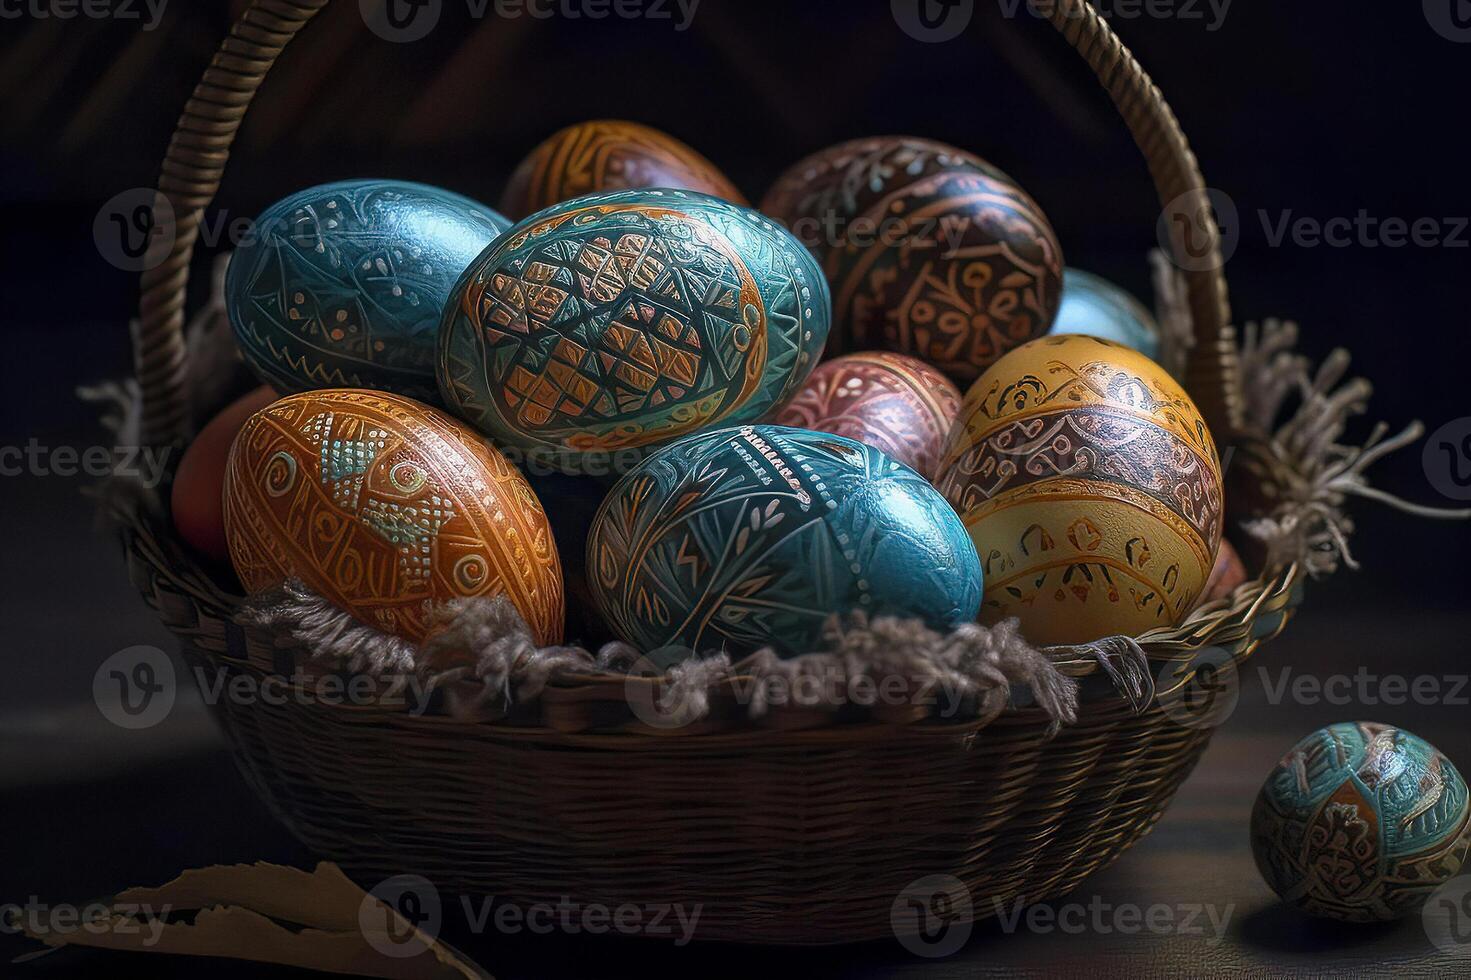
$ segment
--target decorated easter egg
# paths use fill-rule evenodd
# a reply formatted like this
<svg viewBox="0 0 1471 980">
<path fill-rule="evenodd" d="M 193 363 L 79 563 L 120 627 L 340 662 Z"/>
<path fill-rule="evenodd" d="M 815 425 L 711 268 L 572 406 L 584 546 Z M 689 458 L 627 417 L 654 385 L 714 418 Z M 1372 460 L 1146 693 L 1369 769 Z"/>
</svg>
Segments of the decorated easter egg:
<svg viewBox="0 0 1471 980">
<path fill-rule="evenodd" d="M 1163 369 L 1134 350 L 1090 336 L 1064 335 L 1042 338 L 1013 351 L 992 367 L 968 392 L 941 461 L 937 485 L 960 514 L 978 549 L 987 584 L 980 617 L 985 624 L 1019 616 L 1024 636 L 1036 644 L 1068 644 L 1173 625 L 1196 604 L 1211 571 L 1222 532 L 1222 475 L 1215 444 L 1193 401 Z"/>
<path fill-rule="evenodd" d="M 521 613 L 539 644 L 555 644 L 562 638 L 564 603 L 560 561 L 542 506 L 522 475 L 478 436 L 439 411 L 399 396 L 361 388 L 301 393 L 283 398 L 249 418 L 235 441 L 225 478 L 224 517 L 231 560 L 247 592 L 257 593 L 293 576 L 364 622 L 415 641 L 425 637 L 431 606 L 454 598 L 505 595 Z"/>
<path fill-rule="evenodd" d="M 439 381 L 446 405 L 504 446 L 574 472 L 592 472 L 626 450 L 645 450 L 704 428 L 758 420 L 785 403 L 813 369 L 829 331 L 829 298 L 826 284 L 810 255 L 785 231 L 757 213 L 704 194 L 664 189 L 628 191 L 580 198 L 541 212 L 518 224 L 478 258 L 459 283 L 440 333 Z"/>
<path fill-rule="evenodd" d="M 1060 301 L 1063 260 L 1058 240 L 1042 210 L 1013 180 L 981 158 L 942 143 L 911 137 L 875 137 L 841 143 L 800 161 L 780 177 L 762 203 L 762 210 L 783 222 L 819 257 L 832 288 L 835 324 L 831 352 L 880 348 L 918 356 L 966 385 L 1009 350 L 1048 331 Z"/>
<path fill-rule="evenodd" d="M 779 424 L 840 435 L 863 442 L 914 468 L 927 479 L 933 478 L 948 432 L 959 411 L 962 397 L 954 384 L 932 367 L 912 357 L 886 352 L 862 352 L 839 357 L 820 364 L 794 399 L 774 417 Z"/>
<path fill-rule="evenodd" d="M 517 219 L 555 204 L 592 193 L 658 187 L 674 188 L 704 192 L 744 206 L 747 202 L 736 187 L 711 162 L 684 143 L 659 130 L 636 123 L 619 120 L 593 120 L 566 127 L 539 144 L 514 171 L 500 202 L 503 212 Z"/>
<path fill-rule="evenodd" d="M 1152 314 L 1131 294 L 1101 277 L 1079 269 L 1068 268 L 1064 270 L 1061 303 L 1050 333 L 1075 333 L 1101 337 L 1132 348 L 1153 359 L 1160 355 L 1160 330 Z"/>
<path fill-rule="evenodd" d="M 270 387 L 262 386 L 250 392 L 228 406 L 202 428 L 188 447 L 180 461 L 171 491 L 171 513 L 174 525 L 182 540 L 201 555 L 218 562 L 228 562 L 228 550 L 223 521 L 223 490 L 227 460 L 236 435 L 249 417 L 279 397 Z"/>
<path fill-rule="evenodd" d="M 1429 743 L 1401 729 L 1375 722 L 1339 723 L 1318 730 L 1293 747 L 1270 774 L 1257 797 L 1251 820 L 1251 843 L 1257 866 L 1269 886 L 1284 900 L 1314 915 L 1355 922 L 1390 920 L 1418 911 L 1435 889 L 1458 874 L 1471 847 L 1471 813 L 1466 782 L 1453 764 Z"/>
<path fill-rule="evenodd" d="M 660 450 L 622 478 L 599 509 L 587 545 L 590 585 L 602 614 L 614 632 L 659 661 L 722 650 L 736 657 L 769 646 L 784 656 L 817 650 L 824 621 L 832 614 L 856 611 L 922 619 L 939 629 L 974 620 L 982 585 L 975 550 L 953 510 L 920 475 L 876 449 L 843 437 L 774 425 L 755 425 L 697 434 Z"/>
<path fill-rule="evenodd" d="M 352 180 L 311 187 L 278 201 L 259 216 L 251 236 L 232 254 L 224 292 L 230 321 L 243 354 L 262 380 L 283 393 L 334 387 L 365 387 L 394 392 L 421 400 L 438 401 L 434 370 L 440 316 L 458 276 L 509 223 L 495 212 L 463 196 L 422 184 L 384 180 Z"/>
</svg>

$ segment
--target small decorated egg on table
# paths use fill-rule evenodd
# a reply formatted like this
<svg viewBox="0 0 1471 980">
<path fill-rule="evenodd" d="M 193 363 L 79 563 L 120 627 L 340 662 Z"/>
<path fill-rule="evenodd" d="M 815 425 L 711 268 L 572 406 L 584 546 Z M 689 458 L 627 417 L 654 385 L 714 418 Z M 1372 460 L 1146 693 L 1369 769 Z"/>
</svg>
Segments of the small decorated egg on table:
<svg viewBox="0 0 1471 980">
<path fill-rule="evenodd" d="M 952 509 L 920 475 L 874 448 L 838 436 L 773 425 L 755 425 L 696 434 L 659 451 L 622 478 L 600 508 L 587 543 L 590 584 L 604 618 L 623 639 L 665 662 L 715 651 L 737 657 L 768 646 L 785 656 L 815 651 L 828 616 L 853 611 L 922 619 L 943 630 L 974 620 L 982 585 L 974 548 Z"/>
<path fill-rule="evenodd" d="M 981 158 L 946 144 L 913 137 L 886 136 L 854 140 L 833 146 L 796 163 L 779 178 L 762 202 L 762 210 L 790 228 L 819 258 L 833 290 L 835 327 L 831 352 L 882 349 L 919 356 L 962 385 L 967 384 L 1009 350 L 1048 331 L 1061 296 L 1063 261 L 1059 242 L 1044 212 L 1012 179 Z"/>
<path fill-rule="evenodd" d="M 987 586 L 980 617 L 985 624 L 1019 616 L 1024 636 L 1037 644 L 1074 644 L 1116 634 L 1135 636 L 1150 629 L 1175 625 L 1197 603 L 1212 569 L 1222 533 L 1222 471 L 1214 442 L 1191 398 L 1163 369 L 1137 352 L 1104 340 L 1078 334 L 1034 340 L 999 360 L 968 392 L 940 465 L 937 486 L 959 513 L 979 551 Z"/>
<path fill-rule="evenodd" d="M 862 352 L 839 357 L 820 364 L 794 399 L 775 416 L 776 423 L 840 435 L 871 445 L 932 480 L 947 436 L 961 405 L 961 396 L 954 384 L 932 367 L 915 358 L 887 352 Z"/>
<path fill-rule="evenodd" d="M 1269 886 L 1286 901 L 1314 915 L 1355 922 L 1394 919 L 1417 911 L 1436 888 L 1458 875 L 1471 845 L 1471 817 L 1467 784 L 1454 765 L 1430 744 L 1403 730 L 1382 723 L 1338 723 L 1316 731 L 1293 747 L 1268 777 L 1256 801 L 1251 820 L 1251 841 L 1256 863 Z"/>
<path fill-rule="evenodd" d="M 429 406 L 379 391 L 345 389 L 302 393 L 281 399 L 249 418 L 235 442 L 226 472 L 224 518 L 232 563 L 248 593 L 258 593 L 293 577 L 369 625 L 415 641 L 424 639 L 432 606 L 454 598 L 503 595 L 521 612 L 538 644 L 560 643 L 563 631 L 564 597 L 560 561 L 545 513 L 525 479 L 499 452 L 454 420 Z"/>
<path fill-rule="evenodd" d="M 469 198 L 433 186 L 393 180 L 351 180 L 317 186 L 293 194 L 262 211 L 249 238 L 231 256 L 224 289 L 229 318 L 244 358 L 265 383 L 284 393 L 324 388 L 363 387 L 395 392 L 422 401 L 438 401 L 434 369 L 440 316 L 459 275 L 510 222 Z"/>
<path fill-rule="evenodd" d="M 825 281 L 811 256 L 785 230 L 756 212 L 698 192 L 638 190 L 584 197 L 550 208 L 517 225 L 478 258 L 458 284 L 440 333 L 439 382 L 446 405 L 496 441 L 533 461 L 579 473 L 606 472 L 607 461 L 641 453 L 701 429 L 761 419 L 785 403 L 813 370 L 828 335 L 830 302 Z"/>
<path fill-rule="evenodd" d="M 731 181 L 700 153 L 665 132 L 633 122 L 606 119 L 583 122 L 562 129 L 539 144 L 514 171 L 500 202 L 503 212 L 517 219 L 567 200 L 593 193 L 660 187 L 700 191 L 743 206 L 748 203 Z"/>
<path fill-rule="evenodd" d="M 1061 304 L 1050 332 L 1054 334 L 1071 333 L 1097 336 L 1135 349 L 1152 359 L 1158 358 L 1160 351 L 1160 329 L 1152 314 L 1134 296 L 1100 276 L 1079 269 L 1067 268 L 1064 272 Z"/>
</svg>

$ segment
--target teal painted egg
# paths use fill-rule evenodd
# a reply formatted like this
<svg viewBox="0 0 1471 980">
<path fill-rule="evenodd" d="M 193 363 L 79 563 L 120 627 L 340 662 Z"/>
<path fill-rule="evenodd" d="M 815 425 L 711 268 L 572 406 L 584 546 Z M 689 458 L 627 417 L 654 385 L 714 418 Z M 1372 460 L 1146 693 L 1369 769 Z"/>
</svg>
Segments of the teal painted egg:
<svg viewBox="0 0 1471 980">
<path fill-rule="evenodd" d="M 1417 911 L 1436 888 L 1458 874 L 1471 844 L 1471 821 L 1467 784 L 1452 763 L 1423 739 L 1388 725 L 1360 722 L 1335 724 L 1319 730 L 1298 743 L 1276 766 L 1258 795 L 1251 821 L 1252 847 L 1260 872 L 1278 896 L 1312 914 L 1347 921 L 1388 921 Z"/>
<path fill-rule="evenodd" d="M 1064 270 L 1061 306 L 1049 334 L 1085 334 L 1113 341 L 1135 349 L 1151 359 L 1159 358 L 1160 330 L 1151 312 L 1130 293 L 1101 277 L 1085 271 L 1069 267 Z"/>
<path fill-rule="evenodd" d="M 709 427 L 760 420 L 794 394 L 814 367 L 828 335 L 831 302 L 826 281 L 809 253 L 787 231 L 755 211 L 697 192 L 654 188 L 585 196 L 542 210 L 519 223 L 482 254 L 460 280 L 440 333 L 439 381 L 445 404 L 504 446 L 572 472 L 606 473 L 608 460 L 639 459 L 653 448 Z"/>
<path fill-rule="evenodd" d="M 599 509 L 586 545 L 590 586 L 601 613 L 614 632 L 663 663 L 716 650 L 739 656 L 769 646 L 785 657 L 818 649 L 823 624 L 830 614 L 854 611 L 923 619 L 938 630 L 975 620 L 981 596 L 981 571 L 977 554 L 957 514 L 920 474 L 876 449 L 844 437 L 776 425 L 754 425 L 696 434 L 658 451 L 622 478 Z"/>
<path fill-rule="evenodd" d="M 436 403 L 439 399 L 434 368 L 440 317 L 456 280 L 481 251 L 510 224 L 503 216 L 468 198 L 428 185 L 398 181 L 365 179 L 323 184 L 290 195 L 262 212 L 251 235 L 232 255 L 226 279 L 226 299 L 230 320 L 243 355 L 263 381 L 284 393 L 324 388 L 374 388 Z"/>
</svg>

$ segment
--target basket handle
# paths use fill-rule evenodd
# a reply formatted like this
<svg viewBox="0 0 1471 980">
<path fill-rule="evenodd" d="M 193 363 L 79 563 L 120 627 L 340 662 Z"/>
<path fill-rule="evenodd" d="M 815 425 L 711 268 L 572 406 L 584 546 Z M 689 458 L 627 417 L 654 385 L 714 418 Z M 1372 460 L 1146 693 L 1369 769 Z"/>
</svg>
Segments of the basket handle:
<svg viewBox="0 0 1471 980">
<path fill-rule="evenodd" d="M 140 312 L 133 339 L 135 368 L 143 396 L 142 434 L 146 445 L 184 442 L 190 430 L 184 315 L 188 275 L 202 214 L 217 193 L 232 144 L 249 105 L 280 52 L 330 0 L 251 0 L 215 55 L 179 119 L 162 165 L 156 193 L 172 206 L 155 208 L 156 234 L 173 241 L 167 257 L 142 273 Z M 1237 351 L 1230 319 L 1219 234 L 1213 220 L 1197 220 L 1211 213 L 1203 177 L 1177 120 L 1157 87 L 1088 0 L 1027 0 L 1086 60 L 1115 104 L 1146 159 L 1162 204 L 1192 219 L 1192 228 L 1205 239 L 1187 252 L 1184 231 L 1171 222 L 1171 246 L 1185 273 L 1195 337 L 1185 383 L 1219 437 L 1237 430 L 1240 417 Z"/>
</svg>

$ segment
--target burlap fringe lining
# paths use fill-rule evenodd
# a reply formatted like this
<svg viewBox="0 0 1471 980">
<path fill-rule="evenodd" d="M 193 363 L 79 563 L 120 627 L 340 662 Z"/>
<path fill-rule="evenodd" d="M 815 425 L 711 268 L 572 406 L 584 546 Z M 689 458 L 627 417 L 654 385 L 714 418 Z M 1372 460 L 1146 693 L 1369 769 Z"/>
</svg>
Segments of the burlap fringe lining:
<svg viewBox="0 0 1471 980">
<path fill-rule="evenodd" d="M 1073 648 L 1038 649 L 1026 643 L 1012 620 L 990 628 L 970 623 L 944 636 L 917 622 L 852 615 L 828 621 L 821 651 L 785 659 L 766 649 L 733 664 L 724 653 L 691 660 L 658 672 L 630 645 L 610 642 L 595 653 L 573 646 L 537 648 L 518 612 L 504 599 L 464 599 L 436 609 L 431 633 L 422 648 L 364 625 L 295 581 L 245 602 L 237 622 L 272 633 L 279 647 L 306 650 L 310 659 L 403 685 L 412 677 L 445 694 L 448 713 L 465 719 L 498 716 L 511 706 L 533 702 L 557 680 L 598 675 L 659 674 L 658 709 L 666 716 L 688 722 L 706 716 L 714 689 L 736 676 L 752 681 L 747 710 L 756 719 L 772 710 L 775 691 L 817 675 L 843 690 L 897 676 L 945 690 L 969 717 L 989 718 L 1000 712 L 1020 689 L 1058 725 L 1076 720 L 1079 691 L 1070 669 L 1096 663 L 1139 711 L 1154 697 L 1147 657 L 1131 637 L 1112 637 Z M 1405 502 L 1369 486 L 1363 472 L 1372 462 L 1420 437 L 1418 421 L 1390 439 L 1378 424 L 1362 449 L 1340 443 L 1346 424 L 1365 410 L 1371 386 L 1360 378 L 1343 382 L 1349 355 L 1338 349 L 1314 375 L 1306 358 L 1294 352 L 1298 327 L 1272 319 L 1244 330 L 1241 374 L 1250 427 L 1261 433 L 1275 432 L 1269 449 L 1291 464 L 1283 469 L 1296 475 L 1272 514 L 1245 523 L 1242 530 L 1266 543 L 1270 566 L 1301 560 L 1313 576 L 1330 573 L 1342 562 L 1357 568 L 1347 543 L 1354 526 L 1342 510 L 1348 496 L 1366 497 L 1421 516 L 1465 518 L 1471 511 L 1434 510 Z M 187 332 L 196 420 L 219 408 L 222 389 L 238 387 L 242 375 L 224 313 L 222 282 L 228 256 L 219 257 L 209 301 L 191 321 Z M 1150 256 L 1161 335 L 1161 365 L 1180 378 L 1193 342 L 1184 277 L 1162 252 Z M 132 380 L 98 385 L 78 393 L 103 407 L 102 421 L 122 447 L 139 444 L 140 390 Z M 92 490 L 104 519 L 116 522 L 141 511 L 163 513 L 158 493 L 126 475 L 114 475 Z M 1294 394 L 1301 402 L 1284 425 L 1275 426 Z"/>
<path fill-rule="evenodd" d="M 1024 641 L 1014 619 L 990 628 L 970 623 L 944 635 L 918 621 L 884 617 L 870 619 L 860 612 L 828 619 L 821 651 L 784 659 L 768 648 L 734 662 L 724 653 L 714 653 L 658 670 L 633 646 L 615 641 L 594 652 L 575 646 L 537 647 L 522 617 L 505 598 L 453 600 L 433 610 L 429 635 L 421 646 L 367 627 L 294 580 L 277 590 L 247 599 L 236 618 L 240 624 L 273 634 L 278 648 L 306 651 L 311 660 L 382 679 L 419 677 L 426 691 L 445 690 L 447 712 L 463 720 L 501 716 L 512 706 L 534 702 L 548 685 L 564 679 L 602 675 L 660 676 L 656 711 L 673 724 L 686 725 L 708 715 L 712 690 L 731 678 L 746 679 L 748 717 L 762 719 L 805 679 L 819 681 L 840 695 L 840 704 L 857 700 L 858 691 L 901 678 L 912 693 L 943 692 L 952 716 L 989 719 L 1002 711 L 1019 685 L 1057 726 L 1077 719 L 1078 687 L 1046 654 Z M 1099 658 L 1110 676 L 1130 678 L 1125 691 L 1140 708 L 1153 696 L 1143 652 L 1131 639 L 1119 637 L 1069 649 L 1071 658 Z"/>
</svg>

